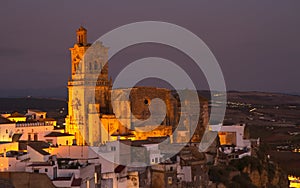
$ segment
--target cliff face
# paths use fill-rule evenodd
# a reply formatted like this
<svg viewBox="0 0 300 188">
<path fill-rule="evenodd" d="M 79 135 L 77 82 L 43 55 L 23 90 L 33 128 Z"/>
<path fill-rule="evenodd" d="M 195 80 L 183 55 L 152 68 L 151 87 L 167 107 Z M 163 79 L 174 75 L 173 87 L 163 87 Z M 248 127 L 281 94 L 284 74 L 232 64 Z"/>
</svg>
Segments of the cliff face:
<svg viewBox="0 0 300 188">
<path fill-rule="evenodd" d="M 254 157 L 249 157 L 249 156 L 241 159 L 233 160 L 227 165 L 213 166 L 211 167 L 209 172 L 210 180 L 216 183 L 217 187 L 224 186 L 230 188 L 235 187 L 240 188 L 238 187 L 257 188 L 283 188 L 288 187 L 288 178 L 286 173 L 285 173 L 274 163 L 264 159 L 262 160 L 258 158 Z"/>
<path fill-rule="evenodd" d="M 276 187 L 281 188 L 288 187 L 288 181 L 287 174 L 286 174 L 276 165 L 270 162 L 263 161 L 259 161 L 261 162 L 261 167 L 257 168 L 256 166 L 251 166 L 251 164 L 243 168 L 242 172 L 248 175 L 253 185 L 257 187 Z"/>
</svg>

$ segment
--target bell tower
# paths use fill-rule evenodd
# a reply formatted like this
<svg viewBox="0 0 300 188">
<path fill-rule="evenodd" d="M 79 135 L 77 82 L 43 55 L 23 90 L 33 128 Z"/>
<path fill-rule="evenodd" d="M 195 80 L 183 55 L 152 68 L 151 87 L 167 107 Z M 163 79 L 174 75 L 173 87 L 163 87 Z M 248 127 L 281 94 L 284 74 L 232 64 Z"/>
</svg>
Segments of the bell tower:
<svg viewBox="0 0 300 188">
<path fill-rule="evenodd" d="M 98 125 L 99 119 L 100 113 L 108 113 L 109 111 L 110 98 L 109 91 L 111 88 L 111 80 L 108 79 L 108 48 L 104 46 L 101 42 L 95 42 L 92 48 L 90 43 L 87 42 L 87 30 L 81 26 L 76 31 L 76 41 L 73 47 L 69 49 L 71 53 L 71 76 L 68 82 L 68 115 L 66 118 L 66 131 L 71 134 L 75 134 L 76 144 L 79 145 L 95 145 L 101 142 L 99 137 L 100 131 L 100 125 Z M 91 93 L 95 93 L 95 98 L 90 98 L 92 97 Z M 96 121 L 97 117 L 98 121 Z"/>
<path fill-rule="evenodd" d="M 80 44 L 84 45 L 87 44 L 87 31 L 82 25 L 79 29 L 78 28 L 76 32 L 77 36 L 77 43 Z"/>
</svg>

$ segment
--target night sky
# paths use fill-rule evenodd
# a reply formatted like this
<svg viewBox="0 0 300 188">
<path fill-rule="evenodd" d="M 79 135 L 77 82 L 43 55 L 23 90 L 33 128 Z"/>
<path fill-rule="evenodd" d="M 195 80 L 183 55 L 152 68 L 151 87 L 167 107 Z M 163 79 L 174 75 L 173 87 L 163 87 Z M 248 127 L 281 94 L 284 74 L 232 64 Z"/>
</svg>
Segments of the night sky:
<svg viewBox="0 0 300 188">
<path fill-rule="evenodd" d="M 186 28 L 199 36 L 206 43 L 217 59 L 223 71 L 228 90 L 254 91 L 266 91 L 292 93 L 300 93 L 299 81 L 300 77 L 299 71 L 300 67 L 300 1 L 280 0 L 256 0 L 242 1 L 238 0 L 220 1 L 180 1 L 176 0 L 160 1 L 142 1 L 138 0 L 124 1 L 73 1 L 21 1 L 8 0 L 1 1 L 0 12 L 0 21 L 1 25 L 0 32 L 0 78 L 1 82 L 0 97 L 27 96 L 66 97 L 66 88 L 68 79 L 70 75 L 70 66 L 69 49 L 76 42 L 75 31 L 81 24 L 88 29 L 88 40 L 92 42 L 105 33 L 119 26 L 133 22 L 150 20 L 170 22 Z M 182 65 L 192 63 L 186 57 L 175 50 L 167 47 L 154 45 L 138 45 L 125 50 L 112 59 L 110 66 L 111 76 L 115 76 L 122 65 L 131 61 L 148 55 L 166 57 L 175 61 Z M 202 78 L 201 74 L 196 73 L 190 68 L 190 73 L 194 79 Z M 206 89 L 204 84 L 200 84 L 198 89 Z"/>
</svg>

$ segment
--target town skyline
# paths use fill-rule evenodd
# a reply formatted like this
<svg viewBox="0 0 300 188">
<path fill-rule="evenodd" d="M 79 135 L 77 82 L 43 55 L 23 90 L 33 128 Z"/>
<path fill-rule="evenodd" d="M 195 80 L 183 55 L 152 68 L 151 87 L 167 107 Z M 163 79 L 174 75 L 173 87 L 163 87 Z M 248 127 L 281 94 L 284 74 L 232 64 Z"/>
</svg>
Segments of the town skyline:
<svg viewBox="0 0 300 188">
<path fill-rule="evenodd" d="M 1 27 L 0 32 L 0 78 L 1 82 L 0 95 L 0 187 L 31 188 L 80 188 L 176 188 L 199 187 L 213 188 L 228 187 L 277 187 L 300 187 L 300 89 L 298 81 L 300 77 L 299 35 L 300 1 L 265 0 L 239 1 L 200 1 L 186 2 L 175 0 L 142 2 L 137 0 L 84 2 L 79 0 L 50 2 L 9 0 L 2 2 L 0 14 Z"/>
</svg>

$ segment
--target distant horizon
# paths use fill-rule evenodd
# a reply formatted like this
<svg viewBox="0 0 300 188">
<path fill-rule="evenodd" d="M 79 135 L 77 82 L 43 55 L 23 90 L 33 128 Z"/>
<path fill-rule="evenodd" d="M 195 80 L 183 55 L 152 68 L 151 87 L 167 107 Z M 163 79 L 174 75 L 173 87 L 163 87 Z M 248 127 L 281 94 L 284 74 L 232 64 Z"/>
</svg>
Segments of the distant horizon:
<svg viewBox="0 0 300 188">
<path fill-rule="evenodd" d="M 61 87 L 61 89 L 66 91 L 55 92 L 60 89 L 57 87 L 58 88 L 40 89 L 34 89 L 30 90 L 26 89 L 4 90 L 0 90 L 0 98 L 51 98 L 56 99 L 54 98 L 61 99 L 67 99 L 68 97 L 67 88 L 63 89 L 65 87 Z M 279 94 L 292 95 L 300 96 L 300 92 L 290 92 L 272 91 L 268 91 L 248 90 L 236 90 L 232 89 L 234 90 L 227 90 L 227 93 L 234 92 L 248 93 L 252 92 L 265 93 Z M 196 90 L 198 91 L 203 92 L 207 92 L 210 90 L 204 89 L 202 90 Z"/>
</svg>

